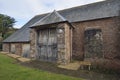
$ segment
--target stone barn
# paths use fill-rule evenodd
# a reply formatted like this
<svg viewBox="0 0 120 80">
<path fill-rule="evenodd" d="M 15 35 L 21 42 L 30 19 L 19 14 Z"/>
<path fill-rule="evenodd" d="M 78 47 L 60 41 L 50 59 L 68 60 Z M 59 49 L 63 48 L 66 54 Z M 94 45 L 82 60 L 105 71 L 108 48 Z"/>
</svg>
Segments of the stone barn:
<svg viewBox="0 0 120 80">
<path fill-rule="evenodd" d="M 79 60 L 84 60 L 90 58 L 105 58 L 109 59 L 118 58 L 120 57 L 119 50 L 118 45 L 119 47 L 119 31 L 120 25 L 118 24 L 120 20 L 119 18 L 120 6 L 120 0 L 105 0 L 107 1 L 103 1 L 95 3 L 85 5 L 71 8 L 58 11 L 54 11 L 50 13 L 41 14 L 34 17 L 29 21 L 19 30 L 14 33 L 9 37 L 3 41 L 3 51 L 9 52 L 23 56 L 32 58 L 44 61 L 56 62 L 63 63 L 69 63 L 72 59 Z"/>
</svg>

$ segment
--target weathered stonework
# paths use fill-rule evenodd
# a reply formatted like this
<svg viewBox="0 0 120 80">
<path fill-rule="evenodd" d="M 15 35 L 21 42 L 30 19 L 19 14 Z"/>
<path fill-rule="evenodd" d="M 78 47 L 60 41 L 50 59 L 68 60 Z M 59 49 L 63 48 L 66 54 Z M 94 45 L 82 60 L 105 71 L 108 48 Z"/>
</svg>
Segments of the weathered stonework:
<svg viewBox="0 0 120 80">
<path fill-rule="evenodd" d="M 118 29 L 119 27 L 117 21 L 119 21 L 115 18 L 107 18 L 105 19 L 101 19 L 88 21 L 82 22 L 78 22 L 71 24 L 75 27 L 74 29 L 70 29 L 68 24 L 64 23 L 57 24 L 57 30 L 60 29 L 64 30 L 63 31 L 63 33 L 57 33 L 58 45 L 57 43 L 58 51 L 58 61 L 56 61 L 62 63 L 60 62 L 66 63 L 70 62 L 70 60 L 71 58 L 79 60 L 81 60 L 85 59 L 85 41 L 85 36 L 84 34 L 86 30 L 87 29 L 91 28 L 92 29 L 101 29 L 103 48 L 103 57 L 106 58 L 110 59 L 115 58 L 119 55 L 119 51 L 118 47 L 117 47 L 119 43 L 118 40 L 119 35 L 118 32 L 119 32 Z M 36 58 L 37 56 L 37 49 L 36 44 L 37 46 L 37 39 L 36 41 L 37 35 L 37 33 L 35 29 L 31 29 L 30 34 L 30 57 L 32 58 Z M 3 46 L 3 51 L 8 52 L 10 52 L 11 46 L 13 44 L 15 44 L 15 50 L 16 48 L 15 54 L 22 55 L 21 53 L 23 52 L 22 45 L 23 43 L 4 43 Z M 71 32 L 72 30 L 72 34 L 71 36 Z M 72 45 L 71 43 L 72 40 Z M 71 54 L 72 52 L 72 56 Z"/>
<path fill-rule="evenodd" d="M 28 41 L 27 43 L 3 43 L 3 51 L 5 52 L 9 52 L 10 53 L 19 55 L 25 57 L 29 57 L 29 53 L 30 55 L 29 50 L 31 49 L 28 48 L 24 49 L 26 48 L 22 46 L 25 45 L 29 45 Z M 25 51 L 26 50 L 29 52 L 25 53 L 28 55 L 24 56 L 23 56 Z M 13 46 L 15 47 L 12 47 Z M 14 48 L 14 49 L 13 50 L 13 48 Z"/>
<path fill-rule="evenodd" d="M 69 25 L 66 23 L 61 23 L 59 24 L 52 25 L 50 26 L 55 26 L 55 27 L 57 31 L 57 58 L 56 62 L 65 64 L 70 62 L 71 50 L 70 51 L 71 46 L 70 41 L 71 43 L 70 35 L 71 37 L 70 30 L 71 30 Z M 31 29 L 30 35 L 31 33 L 30 38 L 30 42 L 31 40 L 30 44 L 31 50 L 30 48 L 31 51 L 30 56 L 36 58 L 36 60 L 39 55 L 37 50 L 40 50 L 36 48 L 39 48 L 35 46 L 38 45 L 37 42 L 38 35 L 37 37 L 38 33 L 37 35 L 37 30 L 33 29 Z"/>
<path fill-rule="evenodd" d="M 58 45 L 57 43 L 58 47 L 58 63 L 66 64 L 70 62 L 71 52 L 70 48 L 72 47 L 70 43 L 71 43 L 71 37 L 70 30 L 71 30 L 69 25 L 66 23 L 62 24 L 59 24 L 57 27 L 57 38 L 58 42 L 57 40 Z M 60 31 L 61 31 L 61 32 L 60 33 Z"/>
<path fill-rule="evenodd" d="M 71 40 L 71 31 L 72 29 L 70 25 L 66 24 L 64 24 L 65 30 L 65 51 L 66 49 L 65 54 L 66 54 L 65 57 L 67 63 L 69 63 L 71 59 L 71 52 L 72 54 L 71 47 L 72 49 Z"/>
<path fill-rule="evenodd" d="M 65 63 L 66 59 L 65 61 L 65 31 L 64 24 L 60 25 L 60 23 L 57 28 L 57 44 L 58 42 L 57 47 L 58 45 L 57 49 L 58 47 L 58 53 L 57 51 L 58 55 L 58 63 Z"/>
<path fill-rule="evenodd" d="M 3 51 L 5 52 L 9 52 L 10 50 L 10 44 L 8 43 L 3 43 Z"/>
<path fill-rule="evenodd" d="M 15 50 L 16 48 L 15 53 L 16 54 L 22 56 L 22 44 L 20 43 L 16 43 L 15 46 Z"/>
<path fill-rule="evenodd" d="M 37 46 L 36 48 L 37 42 L 36 38 L 37 40 L 37 33 L 35 29 L 31 29 L 30 34 L 30 57 L 33 59 L 35 59 L 37 54 L 37 48 L 36 50 Z"/>
</svg>

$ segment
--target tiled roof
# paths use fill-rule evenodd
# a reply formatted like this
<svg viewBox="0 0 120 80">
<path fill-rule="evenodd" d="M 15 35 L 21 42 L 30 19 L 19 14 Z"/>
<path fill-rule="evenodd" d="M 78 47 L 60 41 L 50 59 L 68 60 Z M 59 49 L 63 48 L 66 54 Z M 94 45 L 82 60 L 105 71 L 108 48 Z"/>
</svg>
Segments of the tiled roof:
<svg viewBox="0 0 120 80">
<path fill-rule="evenodd" d="M 37 15 L 33 18 L 27 23 L 19 30 L 14 33 L 9 37 L 2 42 L 26 42 L 30 41 L 29 37 L 30 35 L 30 29 L 29 27 L 33 26 L 33 23 L 36 27 L 36 25 L 40 25 L 48 23 L 51 23 L 64 20 L 64 18 L 70 22 L 72 23 L 73 22 L 83 21 L 90 20 L 105 18 L 117 16 L 119 15 L 120 7 L 120 0 L 108 0 L 100 2 L 99 2 L 86 5 L 75 7 L 71 8 L 58 11 L 57 11 L 59 14 L 59 16 L 58 16 L 56 12 L 50 14 L 50 13 L 43 14 L 39 15 Z M 57 15 L 56 17 L 54 16 L 54 19 L 50 18 L 52 17 L 52 15 Z"/>
</svg>

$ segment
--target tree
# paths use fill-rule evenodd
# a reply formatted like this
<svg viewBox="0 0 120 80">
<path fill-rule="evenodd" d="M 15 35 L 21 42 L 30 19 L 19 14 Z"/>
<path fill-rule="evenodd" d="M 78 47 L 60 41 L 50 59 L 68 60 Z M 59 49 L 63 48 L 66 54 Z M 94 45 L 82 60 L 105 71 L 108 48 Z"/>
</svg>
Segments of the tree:
<svg viewBox="0 0 120 80">
<path fill-rule="evenodd" d="M 0 52 L 2 49 L 2 40 L 9 36 L 11 34 L 10 31 L 14 32 L 12 30 L 16 31 L 14 30 L 13 26 L 16 21 L 15 20 L 15 19 L 9 16 L 2 14 L 0 14 Z M 13 29 L 12 29 L 12 28 L 13 28 Z"/>
<path fill-rule="evenodd" d="M 15 22 L 16 22 L 15 19 L 9 16 L 2 14 L 0 14 L 0 36 L 4 39 L 5 36 L 7 32 L 11 27 L 12 29 Z"/>
</svg>

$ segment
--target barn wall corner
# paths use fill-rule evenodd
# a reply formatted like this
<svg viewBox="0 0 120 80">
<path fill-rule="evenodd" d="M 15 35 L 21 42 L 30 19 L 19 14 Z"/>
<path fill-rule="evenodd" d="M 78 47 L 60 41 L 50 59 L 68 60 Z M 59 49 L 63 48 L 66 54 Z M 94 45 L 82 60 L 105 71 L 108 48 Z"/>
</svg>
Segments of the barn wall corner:
<svg viewBox="0 0 120 80">
<path fill-rule="evenodd" d="M 36 40 L 37 36 L 36 38 L 37 34 L 37 33 L 35 29 L 31 29 L 30 32 L 30 58 L 35 59 L 36 57 Z"/>
</svg>

